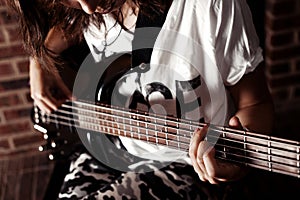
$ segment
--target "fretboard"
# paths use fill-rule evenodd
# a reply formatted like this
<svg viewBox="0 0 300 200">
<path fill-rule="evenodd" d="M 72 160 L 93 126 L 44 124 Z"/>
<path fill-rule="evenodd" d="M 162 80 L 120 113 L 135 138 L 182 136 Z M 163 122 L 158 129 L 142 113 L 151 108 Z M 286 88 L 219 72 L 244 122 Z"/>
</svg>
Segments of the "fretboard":
<svg viewBox="0 0 300 200">
<path fill-rule="evenodd" d="M 34 119 L 37 124 L 41 121 L 45 123 L 54 123 L 58 125 L 68 126 L 92 131 L 96 134 L 101 133 L 117 136 L 126 137 L 139 140 L 156 145 L 160 145 L 186 152 L 188 152 L 190 142 L 194 129 L 203 127 L 206 124 L 198 122 L 150 113 L 133 110 L 100 104 L 95 105 L 89 102 L 74 101 L 64 103 L 58 110 L 50 114 L 44 114 L 36 113 Z M 248 131 L 234 129 L 226 127 L 210 125 L 206 140 L 215 146 L 217 158 L 226 160 L 244 165 L 269 171 L 288 175 L 300 178 L 300 142 L 289 140 Z"/>
</svg>

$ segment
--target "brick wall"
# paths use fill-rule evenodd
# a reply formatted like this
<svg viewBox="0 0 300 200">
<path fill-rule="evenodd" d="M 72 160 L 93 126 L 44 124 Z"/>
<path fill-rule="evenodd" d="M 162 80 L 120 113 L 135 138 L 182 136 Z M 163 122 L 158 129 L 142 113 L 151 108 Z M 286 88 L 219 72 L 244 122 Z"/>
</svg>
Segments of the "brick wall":
<svg viewBox="0 0 300 200">
<path fill-rule="evenodd" d="M 276 113 L 275 134 L 288 138 L 300 141 L 300 131 L 298 127 L 300 116 L 300 19 L 300 0 L 266 0 L 265 24 L 266 36 L 265 44 L 266 50 L 266 58 L 267 74 L 269 81 L 276 108 Z"/>
<path fill-rule="evenodd" d="M 266 9 L 266 58 L 268 77 L 270 81 L 270 84 L 275 101 L 277 110 L 295 109 L 295 107 L 300 107 L 300 19 L 300 0 L 267 0 Z"/>
<path fill-rule="evenodd" d="M 4 5 L 3 0 L 0 0 L 0 156 L 11 154 L 17 154 L 23 152 L 29 152 L 36 151 L 38 146 L 41 142 L 42 139 L 40 135 L 34 133 L 32 126 L 30 115 L 32 104 L 29 94 L 28 79 L 28 57 L 24 52 L 17 28 L 17 23 L 15 17 L 9 13 L 7 7 Z"/>
</svg>

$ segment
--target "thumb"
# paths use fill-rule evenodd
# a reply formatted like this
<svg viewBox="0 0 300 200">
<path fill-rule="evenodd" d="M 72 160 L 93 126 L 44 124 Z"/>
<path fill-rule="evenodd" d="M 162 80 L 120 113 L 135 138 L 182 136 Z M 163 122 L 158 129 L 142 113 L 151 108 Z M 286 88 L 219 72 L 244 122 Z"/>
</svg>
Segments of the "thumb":
<svg viewBox="0 0 300 200">
<path fill-rule="evenodd" d="M 238 117 L 237 116 L 233 116 L 229 121 L 229 126 L 233 128 L 240 129 L 242 129 L 243 128 L 241 123 Z"/>
</svg>

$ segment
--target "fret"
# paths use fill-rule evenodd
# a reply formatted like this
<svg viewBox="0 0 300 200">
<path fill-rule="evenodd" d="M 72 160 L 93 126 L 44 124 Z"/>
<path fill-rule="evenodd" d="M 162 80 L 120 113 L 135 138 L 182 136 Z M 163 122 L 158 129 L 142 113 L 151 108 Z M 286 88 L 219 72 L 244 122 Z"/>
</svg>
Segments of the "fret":
<svg viewBox="0 0 300 200">
<path fill-rule="evenodd" d="M 178 133 L 178 128 L 177 130 L 177 144 L 178 150 L 181 150 L 180 145 L 180 137 Z"/>
<path fill-rule="evenodd" d="M 149 142 L 149 131 L 150 130 L 146 129 L 146 138 L 148 144 Z"/>
<path fill-rule="evenodd" d="M 129 123 L 130 127 L 129 125 L 130 134 L 131 138 L 133 138 L 133 134 L 132 125 L 132 119 L 131 121 L 132 116 L 133 115 L 129 114 Z"/>
<path fill-rule="evenodd" d="M 164 124 L 163 122 L 164 127 L 162 128 L 164 128 L 165 138 L 165 145 L 168 146 L 170 146 L 168 144 L 168 140 L 169 128 L 167 122 L 167 116 L 164 116 Z"/>
<path fill-rule="evenodd" d="M 176 118 L 176 131 L 177 145 L 177 149 L 180 150 L 180 145 L 179 130 L 179 120 L 180 119 Z"/>
<path fill-rule="evenodd" d="M 191 143 L 191 139 L 195 130 L 192 125 L 192 121 L 189 121 L 189 142 L 187 143 Z"/>
<path fill-rule="evenodd" d="M 120 136 L 121 134 L 121 130 L 119 129 L 121 129 L 120 126 L 119 122 L 117 121 L 115 121 L 117 129 L 117 135 Z"/>
<path fill-rule="evenodd" d="M 247 141 L 247 136 L 246 135 L 247 133 L 245 129 L 244 131 L 243 142 L 244 154 L 245 160 L 244 158 L 244 163 L 246 163 L 247 153 L 247 143 L 246 145 Z"/>
<path fill-rule="evenodd" d="M 140 123 L 138 120 L 137 124 L 138 130 L 137 128 L 138 135 L 138 139 L 141 140 L 141 134 L 140 127 Z M 139 120 L 139 118 L 136 119 Z"/>
<path fill-rule="evenodd" d="M 130 134 L 126 133 L 129 131 L 125 130 L 122 132 L 124 132 L 124 136 L 128 138 Z"/>
<path fill-rule="evenodd" d="M 298 173 L 300 176 L 300 147 L 297 147 L 296 154 L 297 152 L 297 159 L 296 157 L 297 161 Z"/>
<path fill-rule="evenodd" d="M 166 133 L 166 146 L 170 146 L 169 145 L 168 133 Z"/>
<path fill-rule="evenodd" d="M 112 125 L 112 129 L 111 127 L 112 131 L 112 134 L 115 135 L 115 129 Z"/>
<path fill-rule="evenodd" d="M 267 146 L 268 150 L 267 149 L 268 153 L 268 165 L 269 171 L 272 171 L 272 164 L 271 160 L 272 162 L 271 151 L 271 143 L 270 139 L 272 138 L 268 137 L 268 141 L 269 139 L 268 144 L 268 148 Z"/>
<path fill-rule="evenodd" d="M 125 123 L 126 125 L 125 121 L 126 117 L 125 119 L 125 115 L 123 112 L 123 136 L 127 137 L 127 131 L 126 133 Z"/>
<path fill-rule="evenodd" d="M 146 140 L 148 144 L 149 142 L 149 130 L 148 126 L 149 120 L 147 117 L 145 117 L 145 122 L 146 136 Z M 144 114 L 146 115 L 146 113 Z"/>
<path fill-rule="evenodd" d="M 163 122 L 164 126 L 165 127 L 167 128 L 168 127 L 167 120 L 167 116 L 164 116 L 164 124 Z M 167 130 L 166 132 L 168 132 Z"/>
<path fill-rule="evenodd" d="M 155 139 L 155 143 L 158 144 L 158 140 L 157 135 L 158 135 L 157 130 L 157 117 L 155 113 L 154 116 L 154 129 Z"/>
<path fill-rule="evenodd" d="M 137 134 L 137 139 L 140 140 L 141 140 L 140 131 L 140 126 L 139 119 L 138 115 L 134 114 L 133 117 L 135 123 L 136 129 L 135 127 L 136 130 L 135 131 Z"/>
<path fill-rule="evenodd" d="M 158 143 L 158 132 L 159 131 L 155 130 L 155 141 L 157 145 Z"/>
<path fill-rule="evenodd" d="M 225 139 L 226 139 L 226 132 L 225 134 L 226 128 L 224 127 L 222 127 L 222 138 Z M 223 154 L 224 158 L 227 158 L 227 153 L 226 155 L 227 150 L 226 145 L 224 145 L 223 150 L 224 153 Z"/>
</svg>

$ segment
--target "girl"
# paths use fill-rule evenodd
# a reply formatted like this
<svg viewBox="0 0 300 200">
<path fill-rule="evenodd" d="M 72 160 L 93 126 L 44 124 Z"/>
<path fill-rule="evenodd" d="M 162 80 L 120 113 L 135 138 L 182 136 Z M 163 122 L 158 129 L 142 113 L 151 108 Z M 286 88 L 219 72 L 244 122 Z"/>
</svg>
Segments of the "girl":
<svg viewBox="0 0 300 200">
<path fill-rule="evenodd" d="M 74 100 L 71 93 L 64 84 L 55 66 L 61 62 L 60 54 L 71 46 L 85 40 L 89 47 L 95 62 L 100 63 L 107 58 L 121 52 L 131 52 L 133 72 L 122 77 L 116 84 L 118 96 L 125 96 L 124 104 L 131 108 L 149 110 L 182 118 L 240 129 L 247 129 L 263 133 L 271 133 L 273 117 L 273 106 L 263 72 L 263 56 L 254 27 L 250 11 L 245 0 L 99 0 L 16 0 L 10 2 L 19 15 L 24 43 L 31 56 L 30 67 L 30 76 L 31 96 L 42 111 L 50 113 L 58 108 L 61 103 L 67 99 Z M 214 146 L 204 139 L 210 127 L 207 125 L 202 128 L 196 129 L 190 141 L 188 155 L 184 155 L 176 150 L 162 148 L 126 138 L 119 138 L 126 151 L 144 160 L 135 163 L 135 170 L 124 172 L 107 167 L 84 151 L 72 161 L 70 172 L 66 177 L 59 198 L 64 199 L 114 198 L 131 199 L 171 199 L 232 198 L 228 193 L 228 184 L 242 179 L 249 171 L 246 167 L 217 159 Z M 63 100 L 56 99 L 51 92 L 52 87 L 60 88 L 65 95 Z M 140 97 L 136 102 L 132 97 Z M 131 80 L 135 80 L 131 84 L 127 85 Z M 126 153 L 117 155 L 123 157 Z M 146 167 L 139 171 L 142 165 Z M 127 90 L 133 88 L 132 92 Z"/>
</svg>

